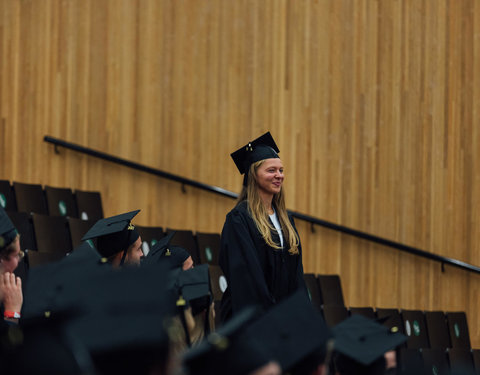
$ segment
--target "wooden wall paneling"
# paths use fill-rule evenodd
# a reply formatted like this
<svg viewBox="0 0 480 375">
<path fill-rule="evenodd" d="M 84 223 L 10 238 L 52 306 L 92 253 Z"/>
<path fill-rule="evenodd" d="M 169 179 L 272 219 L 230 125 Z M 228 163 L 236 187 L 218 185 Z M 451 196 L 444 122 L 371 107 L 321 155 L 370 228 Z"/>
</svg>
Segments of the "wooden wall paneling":
<svg viewBox="0 0 480 375">
<path fill-rule="evenodd" d="M 297 1 L 283 0 L 228 2 L 219 0 L 195 1 L 136 0 L 132 1 L 0 1 L 0 179 L 101 191 L 106 216 L 141 207 L 138 224 L 217 232 L 235 201 L 188 188 L 184 194 L 179 184 L 61 149 L 59 155 L 41 139 L 47 134 L 183 176 L 239 192 L 242 180 L 228 154 L 268 129 L 277 139 L 285 166 L 287 205 L 294 210 L 440 254 L 480 265 L 479 238 L 480 187 L 479 182 L 480 61 L 480 5 L 474 0 Z M 328 230 L 297 221 L 304 250 L 305 272 L 341 274 L 347 304 L 416 309 L 466 310 L 473 344 L 480 345 L 480 326 L 474 319 L 478 311 L 479 277 L 448 266 L 443 274 L 438 264 Z"/>
</svg>

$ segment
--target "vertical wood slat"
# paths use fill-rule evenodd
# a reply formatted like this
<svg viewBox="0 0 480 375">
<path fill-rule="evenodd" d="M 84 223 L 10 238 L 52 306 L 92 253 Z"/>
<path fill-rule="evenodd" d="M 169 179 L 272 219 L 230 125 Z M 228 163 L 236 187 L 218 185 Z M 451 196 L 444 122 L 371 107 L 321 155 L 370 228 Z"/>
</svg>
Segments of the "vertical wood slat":
<svg viewBox="0 0 480 375">
<path fill-rule="evenodd" d="M 289 208 L 443 255 L 479 265 L 480 141 L 477 128 L 480 120 L 480 4 L 473 0 L 292 1 L 281 0 L 229 2 L 210 0 L 67 1 L 0 0 L 0 179 L 102 191 L 106 215 L 141 207 L 138 223 L 215 232 L 220 232 L 224 217 L 234 202 L 189 188 L 184 195 L 176 184 L 63 150 L 59 157 L 41 138 L 48 134 L 237 192 L 241 181 L 228 154 L 265 130 L 271 130 L 280 147 L 287 174 L 285 185 Z M 473 320 L 478 311 L 479 277 L 449 268 L 443 274 L 438 265 L 320 228 L 313 233 L 306 223 L 297 223 L 302 237 L 306 272 L 340 273 L 347 304 L 426 309 L 466 310 L 470 320 L 473 346 L 480 346 L 480 325 Z"/>
</svg>

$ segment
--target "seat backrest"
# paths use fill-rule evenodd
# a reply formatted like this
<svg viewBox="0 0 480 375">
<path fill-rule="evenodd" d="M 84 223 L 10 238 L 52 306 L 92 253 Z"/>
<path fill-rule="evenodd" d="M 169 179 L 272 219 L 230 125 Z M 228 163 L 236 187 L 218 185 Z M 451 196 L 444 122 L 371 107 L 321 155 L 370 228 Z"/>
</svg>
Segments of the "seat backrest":
<svg viewBox="0 0 480 375">
<path fill-rule="evenodd" d="M 183 248 L 189 252 L 192 257 L 194 264 L 201 264 L 198 254 L 197 243 L 194 236 L 192 231 L 188 230 L 181 230 L 167 229 L 166 232 L 167 235 L 174 231 L 176 232 L 171 241 L 171 245 L 179 246 Z"/>
<path fill-rule="evenodd" d="M 447 312 L 446 314 L 452 348 L 467 349 L 471 348 L 467 318 L 465 312 Z"/>
<path fill-rule="evenodd" d="M 371 307 L 350 307 L 349 310 L 350 315 L 361 315 L 369 319 L 374 320 L 376 319 L 376 316 L 373 308 Z"/>
<path fill-rule="evenodd" d="M 153 246 L 160 240 L 165 237 L 165 234 L 162 227 L 152 227 L 140 226 L 136 225 L 136 228 L 142 240 L 142 250 L 146 256 Z"/>
<path fill-rule="evenodd" d="M 450 371 L 449 364 L 447 358 L 446 351 L 442 349 L 436 349 L 424 348 L 421 353 L 423 359 L 425 371 L 426 374 L 439 375 L 449 375 Z"/>
<path fill-rule="evenodd" d="M 102 200 L 100 192 L 92 191 L 87 191 L 75 190 L 74 194 L 77 205 L 78 211 L 78 217 L 85 220 L 91 220 L 96 221 L 103 218 L 103 213 Z"/>
<path fill-rule="evenodd" d="M 214 301 L 221 301 L 224 293 L 228 285 L 225 277 L 222 270 L 221 270 L 220 266 L 214 265 L 209 265 L 210 288 L 212 292 Z"/>
<path fill-rule="evenodd" d="M 335 326 L 344 320 L 348 318 L 348 312 L 345 306 L 337 305 L 322 305 L 322 312 L 326 323 L 330 328 Z"/>
<path fill-rule="evenodd" d="M 409 337 L 407 341 L 407 348 L 416 349 L 425 348 L 429 348 L 428 334 L 427 333 L 424 315 L 423 311 L 417 310 L 402 310 L 401 315 L 402 315 L 403 323 L 405 330 L 405 334 Z"/>
<path fill-rule="evenodd" d="M 41 185 L 37 184 L 29 184 L 14 182 L 13 185 L 13 189 L 15 194 L 17 209 L 19 212 L 36 213 L 46 215 L 48 215 L 48 210 L 46 202 L 45 197 L 44 191 Z"/>
<path fill-rule="evenodd" d="M 429 339 L 430 347 L 433 349 L 445 349 L 451 347 L 450 338 L 445 314 L 441 311 L 426 311 L 425 314 L 425 318 L 428 335 Z"/>
<path fill-rule="evenodd" d="M 307 289 L 309 296 L 313 306 L 320 312 L 322 311 L 322 300 L 320 291 L 316 275 L 311 273 L 305 273 L 304 275 L 304 279 Z"/>
<path fill-rule="evenodd" d="M 475 370 L 477 375 L 480 374 L 480 349 L 474 349 L 471 351 Z"/>
<path fill-rule="evenodd" d="M 207 233 L 197 232 L 196 236 L 199 259 L 202 264 L 206 264 L 219 265 L 219 255 L 220 249 L 221 237 L 219 233 Z"/>
<path fill-rule="evenodd" d="M 20 246 L 22 250 L 37 250 L 35 235 L 33 225 L 32 217 L 30 213 L 22 212 L 8 212 L 8 215 L 17 230 L 20 234 Z"/>
<path fill-rule="evenodd" d="M 78 208 L 71 189 L 67 188 L 58 188 L 47 186 L 45 186 L 45 192 L 48 208 L 49 214 L 52 216 L 66 216 L 76 218 L 78 218 Z"/>
<path fill-rule="evenodd" d="M 327 305 L 336 305 L 345 306 L 342 288 L 340 279 L 339 275 L 318 275 L 317 278 L 322 298 L 322 304 Z"/>
<path fill-rule="evenodd" d="M 82 242 L 81 238 L 85 235 L 90 228 L 96 223 L 94 220 L 84 220 L 77 218 L 68 217 L 67 220 L 70 233 L 71 242 L 72 250 L 79 246 Z"/>
<path fill-rule="evenodd" d="M 72 251 L 72 242 L 70 238 L 70 234 L 66 218 L 59 216 L 49 216 L 36 214 L 32 214 L 34 230 L 37 244 L 37 250 L 40 252 L 58 252 L 64 255 L 67 253 Z"/>
<path fill-rule="evenodd" d="M 474 367 L 473 358 L 470 350 L 468 349 L 451 348 L 447 350 L 447 353 L 450 364 L 451 374 L 454 375 L 475 375 L 475 371 Z"/>
<path fill-rule="evenodd" d="M 419 349 L 400 348 L 398 351 L 397 364 L 397 373 L 401 375 L 431 375 L 431 373 L 425 372 L 424 363 L 423 358 Z"/>
<path fill-rule="evenodd" d="M 383 320 L 380 323 L 391 329 L 395 327 L 403 334 L 405 334 L 404 326 L 403 322 L 402 317 L 398 309 L 381 308 L 377 308 L 376 311 L 377 319 Z M 404 346 L 406 345 L 401 345 Z"/>
<path fill-rule="evenodd" d="M 17 208 L 14 194 L 13 189 L 8 180 L 0 180 L 0 207 L 4 208 L 6 211 L 15 212 L 17 211 Z"/>
<path fill-rule="evenodd" d="M 25 259 L 28 264 L 29 269 L 46 264 L 58 261 L 65 257 L 65 254 L 58 252 L 47 252 L 29 251 L 26 255 Z"/>
</svg>

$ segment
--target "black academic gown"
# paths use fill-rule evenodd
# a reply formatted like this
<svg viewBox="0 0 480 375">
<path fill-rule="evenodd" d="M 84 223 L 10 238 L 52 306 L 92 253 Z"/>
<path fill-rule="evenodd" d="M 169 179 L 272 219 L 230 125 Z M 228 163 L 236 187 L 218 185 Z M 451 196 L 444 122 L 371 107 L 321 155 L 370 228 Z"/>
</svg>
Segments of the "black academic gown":
<svg viewBox="0 0 480 375">
<path fill-rule="evenodd" d="M 303 288 L 307 294 L 303 274 L 301 245 L 297 255 L 290 255 L 284 240 L 284 248 L 280 250 L 268 246 L 262 237 L 248 211 L 248 202 L 243 201 L 228 213 L 222 232 L 220 257 L 219 262 L 228 283 L 228 287 L 223 295 L 221 307 L 221 317 L 223 322 L 247 306 L 254 305 L 267 309 L 293 293 L 299 288 Z M 280 245 L 280 241 L 277 231 L 273 229 L 272 237 L 276 243 Z M 296 231 L 293 220 L 290 216 L 290 220 Z"/>
</svg>

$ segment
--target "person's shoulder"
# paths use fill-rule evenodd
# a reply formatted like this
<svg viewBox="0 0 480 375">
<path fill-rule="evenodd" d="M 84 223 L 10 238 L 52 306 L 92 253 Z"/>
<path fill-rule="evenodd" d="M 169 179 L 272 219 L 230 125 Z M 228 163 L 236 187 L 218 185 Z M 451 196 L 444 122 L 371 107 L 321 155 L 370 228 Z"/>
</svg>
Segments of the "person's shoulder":
<svg viewBox="0 0 480 375">
<path fill-rule="evenodd" d="M 230 219 L 230 220 L 237 219 L 243 217 L 247 217 L 249 216 L 248 209 L 248 205 L 247 201 L 240 201 L 227 215 L 227 220 Z"/>
</svg>

